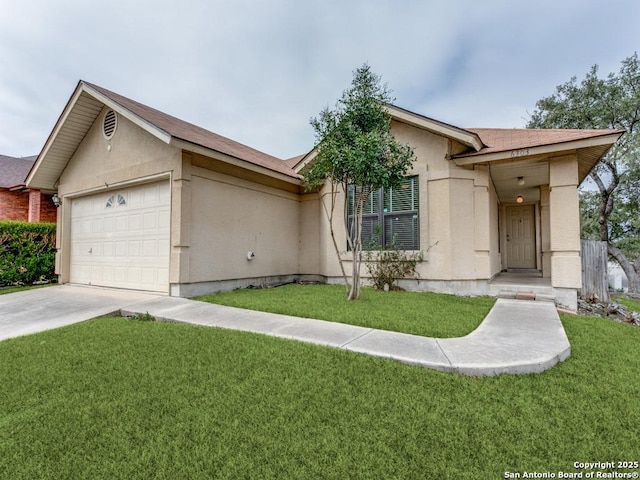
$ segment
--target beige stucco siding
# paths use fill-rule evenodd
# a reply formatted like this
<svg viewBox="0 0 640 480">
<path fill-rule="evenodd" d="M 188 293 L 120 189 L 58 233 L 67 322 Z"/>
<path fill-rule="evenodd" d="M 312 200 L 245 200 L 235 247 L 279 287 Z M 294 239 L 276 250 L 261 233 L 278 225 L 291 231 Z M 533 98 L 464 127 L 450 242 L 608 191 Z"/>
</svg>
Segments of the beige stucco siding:
<svg viewBox="0 0 640 480">
<path fill-rule="evenodd" d="M 582 285 L 580 251 L 580 237 L 578 185 L 578 161 L 575 155 L 552 158 L 550 162 L 550 170 L 549 199 L 550 209 L 549 222 L 550 226 L 551 270 L 552 286 L 557 287 L 580 289 Z"/>
<path fill-rule="evenodd" d="M 542 264 L 542 271 L 543 277 L 547 278 L 551 277 L 551 253 L 550 230 L 550 191 L 548 185 L 542 185 L 540 188 L 540 229 Z"/>
<path fill-rule="evenodd" d="M 498 218 L 498 199 L 487 168 L 474 170 L 458 167 L 447 158 L 451 147 L 449 140 L 441 136 L 398 122 L 392 122 L 392 131 L 399 141 L 410 145 L 414 150 L 416 159 L 407 175 L 417 175 L 419 179 L 420 203 L 420 247 L 426 260 L 418 266 L 419 278 L 433 280 L 463 280 L 488 279 L 501 269 L 499 250 Z M 340 269 L 330 237 L 328 222 L 323 214 L 321 219 L 320 238 L 320 258 L 321 274 L 330 277 L 340 276 Z M 335 231 L 347 272 L 350 273 L 350 255 L 347 251 L 345 229 L 342 221 L 343 195 L 339 195 L 336 207 Z M 320 192 L 329 206 L 328 188 Z M 362 275 L 368 274 L 363 267 Z"/>
<path fill-rule="evenodd" d="M 490 226 L 489 224 L 490 250 L 489 254 L 490 258 L 490 278 L 498 274 L 502 269 L 502 259 L 500 249 L 499 208 L 500 210 L 500 204 L 496 190 L 492 181 L 490 181 L 489 188 L 489 207 L 490 211 L 489 216 Z"/>
<path fill-rule="evenodd" d="M 189 259 L 189 283 L 217 281 L 279 275 L 298 274 L 298 267 L 300 230 L 299 225 L 299 200 L 297 195 L 194 166 L 191 177 L 191 209 Z M 249 251 L 255 255 L 251 261 L 247 257 Z"/>
<path fill-rule="evenodd" d="M 140 128 L 122 116 L 118 116 L 117 130 L 111 140 L 106 140 L 102 134 L 102 122 L 103 117 L 101 113 L 72 157 L 61 176 L 58 190 L 60 196 L 100 188 L 120 182 L 130 181 L 164 172 L 169 172 L 180 166 L 181 159 L 181 151 L 168 145 Z"/>
<path fill-rule="evenodd" d="M 321 237 L 321 220 L 325 215 L 318 197 L 316 193 L 312 194 L 301 195 L 299 205 L 300 210 L 299 215 L 299 221 L 300 235 L 298 243 L 298 273 L 305 275 L 318 275 L 320 271 L 321 257 L 320 241 Z"/>
<path fill-rule="evenodd" d="M 110 140 L 105 139 L 102 133 L 103 110 L 69 161 L 59 180 L 58 193 L 63 199 L 63 204 L 58 213 L 59 223 L 63 227 L 58 229 L 58 252 L 56 256 L 56 271 L 60 276 L 60 281 L 69 282 L 71 219 L 71 197 L 76 197 L 120 187 L 142 181 L 148 181 L 165 173 L 167 181 L 171 173 L 181 165 L 181 151 L 166 144 L 120 115 L 118 121 L 116 132 Z"/>
<path fill-rule="evenodd" d="M 498 219 L 499 201 L 487 166 L 476 166 L 474 170 L 475 177 L 474 184 L 474 197 L 473 202 L 475 264 L 475 278 L 480 279 L 491 278 L 501 270 L 501 260 L 499 250 L 499 230 Z"/>
</svg>

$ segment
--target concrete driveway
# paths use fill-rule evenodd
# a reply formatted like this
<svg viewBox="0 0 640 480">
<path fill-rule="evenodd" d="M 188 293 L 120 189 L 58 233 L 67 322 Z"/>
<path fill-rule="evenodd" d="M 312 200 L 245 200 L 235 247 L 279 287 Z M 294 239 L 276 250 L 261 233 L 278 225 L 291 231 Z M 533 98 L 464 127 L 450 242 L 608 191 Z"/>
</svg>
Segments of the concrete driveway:
<svg viewBox="0 0 640 480">
<path fill-rule="evenodd" d="M 76 323 L 100 316 L 111 314 L 125 308 L 131 308 L 137 304 L 157 298 L 163 295 L 130 291 L 80 286 L 61 285 L 39 289 L 30 290 L 11 294 L 0 295 L 0 341 L 9 338 L 16 337 Z"/>
</svg>

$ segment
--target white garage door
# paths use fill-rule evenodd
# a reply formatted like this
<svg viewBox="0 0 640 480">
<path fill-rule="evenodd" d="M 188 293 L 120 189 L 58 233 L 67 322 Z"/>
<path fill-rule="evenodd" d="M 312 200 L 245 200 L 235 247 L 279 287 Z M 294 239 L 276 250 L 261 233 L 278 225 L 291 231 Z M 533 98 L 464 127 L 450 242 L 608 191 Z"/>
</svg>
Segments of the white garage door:
<svg viewBox="0 0 640 480">
<path fill-rule="evenodd" d="M 74 283 L 151 291 L 168 292 L 170 213 L 170 193 L 169 182 L 164 181 L 72 199 L 71 252 L 70 282 Z"/>
</svg>

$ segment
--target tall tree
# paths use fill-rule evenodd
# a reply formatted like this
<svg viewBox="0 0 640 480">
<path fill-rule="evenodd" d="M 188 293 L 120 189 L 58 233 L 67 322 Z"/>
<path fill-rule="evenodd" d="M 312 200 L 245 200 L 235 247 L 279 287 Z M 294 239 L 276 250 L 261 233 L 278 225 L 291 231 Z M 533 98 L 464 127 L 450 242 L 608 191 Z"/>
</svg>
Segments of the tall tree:
<svg viewBox="0 0 640 480">
<path fill-rule="evenodd" d="M 538 101 L 528 124 L 529 128 L 602 128 L 625 129 L 626 133 L 589 174 L 598 191 L 581 191 L 581 209 L 582 231 L 586 237 L 608 242 L 608 252 L 622 267 L 629 280 L 629 291 L 640 294 L 640 214 L 639 210 L 640 178 L 640 68 L 637 52 L 622 61 L 619 73 L 611 73 L 603 78 L 598 76 L 598 66 L 594 65 L 579 84 L 575 76 L 569 81 L 556 87 L 555 93 Z"/>
<path fill-rule="evenodd" d="M 342 271 L 349 300 L 360 298 L 360 273 L 362 261 L 362 241 L 361 237 L 363 212 L 368 197 L 378 189 L 398 186 L 409 169 L 414 159 L 413 149 L 396 141 L 391 132 L 391 120 L 386 110 L 386 105 L 392 102 L 391 94 L 386 85 L 381 84 L 381 77 L 372 72 L 369 65 L 365 64 L 354 72 L 353 80 L 350 88 L 343 92 L 334 109 L 325 108 L 311 122 L 316 134 L 315 156 L 305 173 L 304 180 L 309 188 L 315 188 L 328 183 L 329 206 L 322 200 L 329 219 L 331 236 Z M 353 193 L 352 212 L 349 212 L 349 203 L 345 197 L 342 219 L 347 233 L 348 248 L 351 252 L 352 270 L 350 283 L 346 274 L 333 224 L 338 195 L 346 196 L 350 189 Z M 352 221 L 348 221 L 352 213 Z"/>
</svg>

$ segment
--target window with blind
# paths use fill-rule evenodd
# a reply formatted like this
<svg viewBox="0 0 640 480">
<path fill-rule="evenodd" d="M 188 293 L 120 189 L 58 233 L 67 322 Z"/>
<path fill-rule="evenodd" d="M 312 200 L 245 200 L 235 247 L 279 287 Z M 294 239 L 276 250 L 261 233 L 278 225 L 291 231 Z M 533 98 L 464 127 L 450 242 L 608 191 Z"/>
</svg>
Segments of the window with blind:
<svg viewBox="0 0 640 480">
<path fill-rule="evenodd" d="M 386 247 L 390 245 L 395 237 L 399 247 L 404 250 L 419 250 L 419 198 L 418 175 L 405 178 L 399 186 L 388 189 L 381 189 L 372 193 L 367 200 L 363 212 L 361 237 L 363 248 L 370 248 L 373 243 Z M 348 202 L 349 228 L 352 224 L 355 204 L 357 199 L 358 189 L 353 185 L 348 188 Z"/>
</svg>

